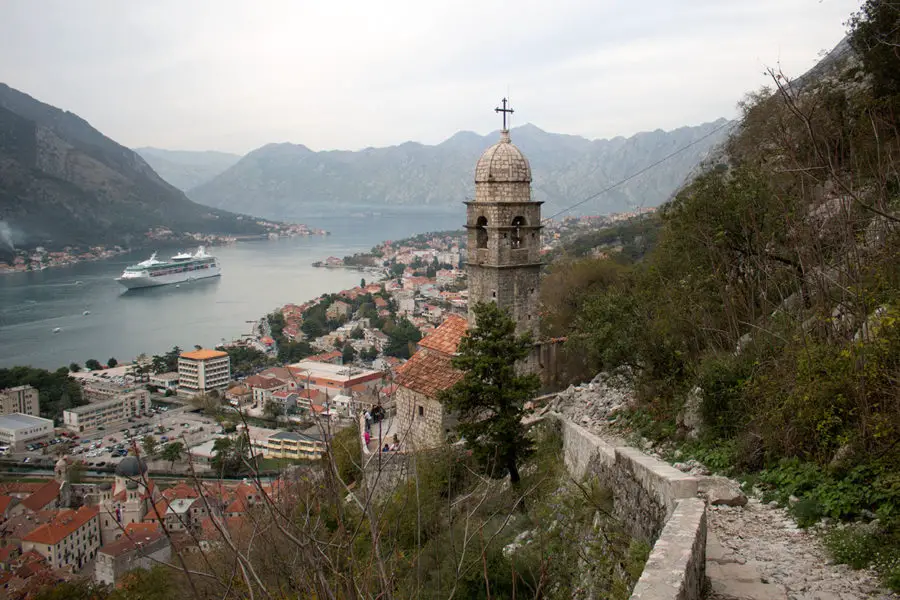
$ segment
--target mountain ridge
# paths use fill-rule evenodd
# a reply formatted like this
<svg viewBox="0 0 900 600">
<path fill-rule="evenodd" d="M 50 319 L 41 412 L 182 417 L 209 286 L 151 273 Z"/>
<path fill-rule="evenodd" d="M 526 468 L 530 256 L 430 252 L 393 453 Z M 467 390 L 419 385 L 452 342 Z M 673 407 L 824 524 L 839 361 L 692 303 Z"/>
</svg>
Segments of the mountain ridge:
<svg viewBox="0 0 900 600">
<path fill-rule="evenodd" d="M 101 133 L 80 116 L 42 102 L 25 93 L 0 82 L 0 232 L 0 251 L 11 252 L 15 246 L 33 247 L 41 244 L 53 248 L 109 244 L 132 245 L 153 227 L 166 227 L 177 233 L 259 233 L 263 229 L 251 219 L 196 204 L 162 178 L 136 153 Z"/>
<path fill-rule="evenodd" d="M 472 170 L 480 154 L 498 139 L 499 130 L 484 136 L 468 131 L 458 131 L 438 144 L 428 145 L 412 141 L 386 147 L 357 150 L 312 151 L 304 145 L 285 142 L 267 144 L 249 152 L 234 165 L 211 180 L 187 191 L 188 196 L 199 203 L 230 210 L 245 211 L 251 206 L 261 217 L 298 218 L 309 212 L 327 208 L 394 208 L 412 207 L 446 211 L 473 193 Z M 624 185 L 584 208 L 590 212 L 613 212 L 637 206 L 655 206 L 667 200 L 682 183 L 686 174 L 728 133 L 727 120 L 721 119 L 695 126 L 684 126 L 667 132 L 660 129 L 607 139 L 591 140 L 578 135 L 549 133 L 530 123 L 512 129 L 511 137 L 533 164 L 535 200 L 545 201 L 551 210 L 576 202 L 655 162 L 683 146 L 697 144 L 653 170 Z"/>
</svg>

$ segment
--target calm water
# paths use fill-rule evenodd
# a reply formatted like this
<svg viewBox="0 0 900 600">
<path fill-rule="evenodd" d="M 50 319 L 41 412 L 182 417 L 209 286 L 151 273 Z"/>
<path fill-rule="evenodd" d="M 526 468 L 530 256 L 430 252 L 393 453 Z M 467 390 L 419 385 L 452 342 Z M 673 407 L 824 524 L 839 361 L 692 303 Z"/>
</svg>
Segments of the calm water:
<svg viewBox="0 0 900 600">
<path fill-rule="evenodd" d="M 212 249 L 224 268 L 222 278 L 125 292 L 114 280 L 126 266 L 147 258 L 147 251 L 119 256 L 108 260 L 37 272 L 0 276 L 0 367 L 19 365 L 54 368 L 95 358 L 104 363 L 111 355 L 124 362 L 140 353 L 157 354 L 177 345 L 187 349 L 197 343 L 208 347 L 250 331 L 249 322 L 289 302 L 299 303 L 317 296 L 357 285 L 363 274 L 356 271 L 312 268 L 313 261 L 367 250 L 384 239 L 396 239 L 425 231 L 460 227 L 465 217 L 460 215 L 411 215 L 345 219 L 309 219 L 308 224 L 332 231 L 332 236 L 246 242 Z M 167 249 L 159 254 L 166 256 L 176 251 Z M 56 326 L 63 330 L 58 334 L 51 333 Z"/>
</svg>

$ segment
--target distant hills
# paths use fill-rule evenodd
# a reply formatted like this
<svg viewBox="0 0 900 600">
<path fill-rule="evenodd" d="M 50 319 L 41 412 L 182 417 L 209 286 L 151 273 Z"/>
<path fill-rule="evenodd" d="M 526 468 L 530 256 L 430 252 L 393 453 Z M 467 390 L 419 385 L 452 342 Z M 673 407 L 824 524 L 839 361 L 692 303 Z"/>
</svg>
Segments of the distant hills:
<svg viewBox="0 0 900 600">
<path fill-rule="evenodd" d="M 56 248 L 68 245 L 139 244 L 148 229 L 161 226 L 170 228 L 173 232 L 228 233 L 255 233 L 263 230 L 251 219 L 196 204 L 180 191 L 165 181 L 137 154 L 105 136 L 80 117 L 41 102 L 4 84 L 0 84 L 0 253 L 9 253 L 14 245 L 28 247 L 40 245 Z"/>
<path fill-rule="evenodd" d="M 226 171 L 187 192 L 194 201 L 214 207 L 276 218 L 301 218 L 315 214 L 334 214 L 335 210 L 374 210 L 409 209 L 460 210 L 459 203 L 473 194 L 473 168 L 480 154 L 498 139 L 499 131 L 486 136 L 461 131 L 440 144 L 431 146 L 410 142 L 386 148 L 369 148 L 359 151 L 313 151 L 305 146 L 287 143 L 269 144 L 249 153 Z M 713 146 L 723 141 L 731 128 L 725 127 L 702 139 L 728 122 L 724 118 L 710 123 L 667 131 L 659 130 L 605 140 L 591 140 L 578 136 L 549 133 L 531 124 L 512 129 L 511 138 L 532 162 L 534 199 L 546 201 L 545 215 L 579 201 L 640 170 L 690 143 L 695 145 L 623 185 L 583 205 L 575 214 L 618 212 L 641 206 L 656 206 L 666 201 Z"/>
<path fill-rule="evenodd" d="M 241 159 L 240 155 L 214 151 L 177 151 L 167 150 L 150 147 L 143 147 L 134 149 L 164 180 L 183 191 L 186 191 L 212 179 L 236 163 Z"/>
</svg>

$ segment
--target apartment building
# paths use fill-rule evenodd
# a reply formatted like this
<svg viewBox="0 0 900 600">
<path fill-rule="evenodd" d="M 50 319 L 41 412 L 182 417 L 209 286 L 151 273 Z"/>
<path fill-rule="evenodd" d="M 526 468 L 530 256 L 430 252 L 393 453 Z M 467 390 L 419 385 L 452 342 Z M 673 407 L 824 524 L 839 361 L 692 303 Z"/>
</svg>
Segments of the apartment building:
<svg viewBox="0 0 900 600">
<path fill-rule="evenodd" d="M 150 393 L 144 389 L 133 389 L 126 393 L 96 402 L 63 411 L 64 426 L 71 431 L 82 432 L 117 423 L 139 415 L 149 413 L 151 406 Z"/>
<path fill-rule="evenodd" d="M 0 445 L 8 446 L 14 451 L 23 450 L 30 443 L 48 440 L 54 435 L 54 424 L 52 420 L 30 415 L 17 413 L 0 416 Z"/>
<path fill-rule="evenodd" d="M 51 568 L 69 568 L 79 570 L 94 557 L 100 545 L 99 518 L 99 509 L 95 506 L 85 506 L 76 510 L 68 509 L 62 510 L 49 522 L 36 528 L 22 539 L 22 547 L 23 553 L 34 551 L 44 557 Z"/>
<path fill-rule="evenodd" d="M 38 416 L 39 414 L 39 400 L 38 391 L 33 387 L 29 385 L 19 386 L 0 390 L 0 415 L 5 415 L 15 413 Z"/>
<path fill-rule="evenodd" d="M 279 431 L 268 437 L 265 441 L 263 450 L 266 458 L 311 459 L 318 459 L 325 453 L 325 444 L 320 440 L 301 433 L 285 431 Z"/>
<path fill-rule="evenodd" d="M 231 379 L 230 358 L 226 352 L 216 350 L 203 349 L 194 351 L 185 352 L 180 355 L 178 363 L 178 373 L 179 381 L 178 390 L 180 394 L 191 395 L 203 393 L 208 391 L 226 388 Z"/>
</svg>

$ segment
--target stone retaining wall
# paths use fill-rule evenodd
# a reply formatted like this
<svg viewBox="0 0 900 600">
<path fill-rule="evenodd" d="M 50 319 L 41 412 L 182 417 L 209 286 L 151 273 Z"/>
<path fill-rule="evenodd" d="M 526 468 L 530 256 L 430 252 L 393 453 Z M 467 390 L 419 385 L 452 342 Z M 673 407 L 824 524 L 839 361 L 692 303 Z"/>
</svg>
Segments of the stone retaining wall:
<svg viewBox="0 0 900 600">
<path fill-rule="evenodd" d="M 630 447 L 612 445 L 560 415 L 553 416 L 561 425 L 565 463 L 571 475 L 579 480 L 592 476 L 613 492 L 616 514 L 633 536 L 653 544 L 653 549 L 631 597 L 635 600 L 699 600 L 702 596 L 705 578 L 706 510 L 705 502 L 697 497 L 698 480 L 675 469 L 669 465 Z"/>
</svg>

